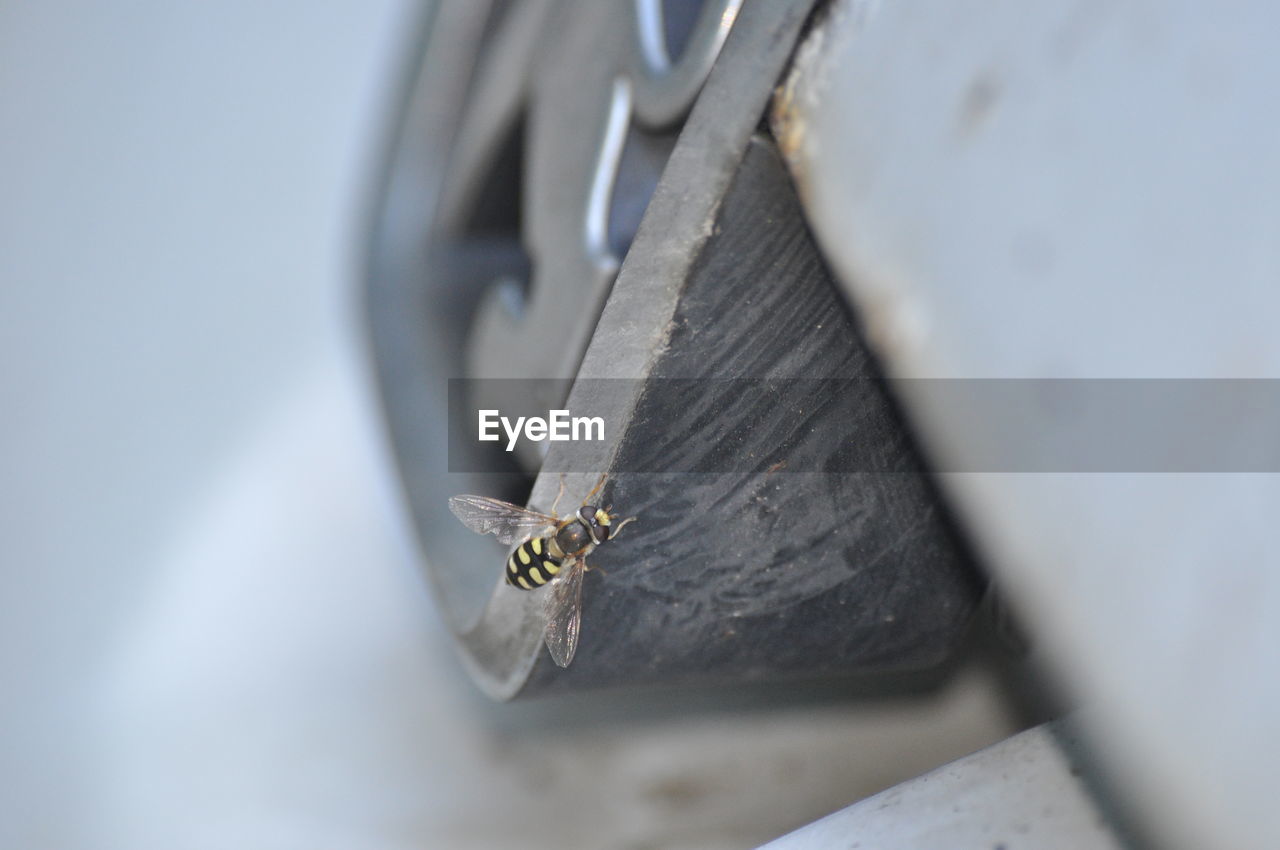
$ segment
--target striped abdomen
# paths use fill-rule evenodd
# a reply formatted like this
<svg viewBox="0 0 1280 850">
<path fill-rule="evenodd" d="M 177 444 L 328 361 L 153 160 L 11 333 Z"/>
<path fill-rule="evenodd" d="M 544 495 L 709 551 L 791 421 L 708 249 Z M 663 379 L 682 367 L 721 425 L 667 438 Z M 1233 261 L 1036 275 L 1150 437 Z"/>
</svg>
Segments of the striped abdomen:
<svg viewBox="0 0 1280 850">
<path fill-rule="evenodd" d="M 507 583 L 520 589 L 531 590 L 546 584 L 559 573 L 564 558 L 563 554 L 553 537 L 532 539 L 520 544 L 512 554 L 507 563 L 506 576 Z"/>
</svg>

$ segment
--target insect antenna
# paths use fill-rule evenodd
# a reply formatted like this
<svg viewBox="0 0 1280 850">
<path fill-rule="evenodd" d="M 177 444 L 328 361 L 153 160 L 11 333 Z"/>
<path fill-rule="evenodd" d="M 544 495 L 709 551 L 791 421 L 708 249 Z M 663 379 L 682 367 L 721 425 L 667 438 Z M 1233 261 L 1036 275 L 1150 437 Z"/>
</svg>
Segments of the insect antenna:
<svg viewBox="0 0 1280 850">
<path fill-rule="evenodd" d="M 611 540 L 616 539 L 621 530 L 629 523 L 634 522 L 638 517 L 633 516 L 625 519 L 612 528 L 610 536 Z"/>
</svg>

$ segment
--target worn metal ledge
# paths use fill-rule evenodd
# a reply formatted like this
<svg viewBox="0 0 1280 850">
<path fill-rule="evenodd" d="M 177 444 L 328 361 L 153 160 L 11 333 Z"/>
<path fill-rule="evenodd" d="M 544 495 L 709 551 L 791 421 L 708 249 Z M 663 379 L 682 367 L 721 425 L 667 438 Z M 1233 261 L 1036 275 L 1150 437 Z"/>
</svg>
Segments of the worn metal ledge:
<svg viewBox="0 0 1280 850">
<path fill-rule="evenodd" d="M 907 3 L 837 0 L 807 40 L 775 110 L 774 122 L 815 232 L 887 371 L 896 378 L 1105 380 L 1115 378 L 1219 380 L 1280 377 L 1280 259 L 1275 232 L 1280 216 L 1280 113 L 1275 108 L 1280 7 L 1255 2 L 1140 4 L 1063 0 L 1041 3 L 935 0 Z M 1146 455 L 1171 459 L 1163 475 L 1100 470 L 1092 474 L 948 474 L 940 479 L 987 566 L 1075 693 L 1105 708 L 1094 727 L 1106 757 L 1167 847 L 1280 847 L 1280 808 L 1275 805 L 1273 745 L 1280 737 L 1280 567 L 1276 538 L 1280 480 L 1275 474 L 1178 474 L 1187 435 L 1208 443 L 1273 445 L 1280 426 L 1273 411 L 1246 404 L 1203 404 L 1190 400 L 1144 433 Z M 1080 445 L 1105 444 L 1117 424 L 1091 411 L 1028 395 L 1019 409 L 966 407 L 940 394 L 913 394 L 908 380 L 902 402 L 932 459 L 949 469 L 1018 469 L 1009 458 L 1042 458 L 1066 437 Z"/>
<path fill-rule="evenodd" d="M 656 352 L 660 350 L 680 292 L 703 243 L 711 235 L 715 217 L 752 134 L 766 108 L 773 82 L 781 76 L 809 10 L 809 2 L 749 3 L 743 7 L 679 139 L 612 290 L 579 372 L 582 376 L 641 378 L 651 369 Z M 591 683 L 603 671 L 592 660 L 604 644 L 626 645 L 627 636 L 602 634 L 604 623 L 593 603 L 597 593 L 591 581 L 584 592 L 584 631 L 577 661 L 560 675 L 542 649 L 541 599 L 498 584 L 479 618 L 458 634 L 463 656 L 476 681 L 491 695 L 503 699 L 552 687 L 568 687 Z M 617 443 L 573 443 L 575 452 L 595 452 L 594 459 L 578 454 L 576 468 L 608 470 Z M 614 422 L 627 422 L 637 398 L 593 398 L 590 408 Z M 530 504 L 549 506 L 559 482 L 556 475 L 542 475 L 534 487 Z M 582 498 L 593 483 L 595 475 L 569 476 L 566 504 Z M 581 406 L 571 393 L 567 407 Z M 494 563 L 500 564 L 505 553 L 495 552 Z M 615 387 L 637 386 L 620 381 Z"/>
<path fill-rule="evenodd" d="M 936 850 L 940 848 L 983 848 L 987 850 L 1122 850 L 1135 846 L 1131 837 L 1115 822 L 1086 780 L 1086 762 L 1080 737 L 1071 721 L 1056 721 L 1031 730 L 870 797 L 765 845 L 766 850 L 844 850 L 858 847 L 879 850 Z"/>
</svg>

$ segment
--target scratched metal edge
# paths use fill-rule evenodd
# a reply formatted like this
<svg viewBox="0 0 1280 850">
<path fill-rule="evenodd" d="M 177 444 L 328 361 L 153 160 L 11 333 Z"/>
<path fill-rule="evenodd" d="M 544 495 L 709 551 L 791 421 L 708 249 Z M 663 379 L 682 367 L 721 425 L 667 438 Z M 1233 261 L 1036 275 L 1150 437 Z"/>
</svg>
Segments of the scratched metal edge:
<svg viewBox="0 0 1280 850">
<path fill-rule="evenodd" d="M 679 139 L 604 308 L 578 374 L 584 377 L 642 378 L 650 372 L 664 346 L 680 291 L 704 243 L 710 237 L 720 202 L 765 111 L 777 80 L 782 77 L 815 0 L 761 0 L 745 3 Z M 542 619 L 535 613 L 541 599 L 515 599 L 527 595 L 498 584 L 476 626 L 457 634 L 464 661 L 475 682 L 493 699 L 509 700 L 521 695 L 533 671 L 553 666 L 542 646 Z M 573 388 L 566 406 L 590 407 L 611 421 L 626 422 L 638 400 L 638 392 L 599 393 L 587 399 L 582 393 L 607 385 L 594 382 Z M 554 444 L 552 451 L 588 452 L 589 467 L 607 470 L 618 447 L 616 439 L 600 443 Z M 558 475 L 539 475 L 529 503 L 549 506 L 559 485 Z M 591 476 L 570 476 L 565 503 L 581 501 L 589 488 Z M 608 384 L 614 388 L 639 388 L 639 381 Z M 581 454 L 574 465 L 584 468 Z"/>
</svg>

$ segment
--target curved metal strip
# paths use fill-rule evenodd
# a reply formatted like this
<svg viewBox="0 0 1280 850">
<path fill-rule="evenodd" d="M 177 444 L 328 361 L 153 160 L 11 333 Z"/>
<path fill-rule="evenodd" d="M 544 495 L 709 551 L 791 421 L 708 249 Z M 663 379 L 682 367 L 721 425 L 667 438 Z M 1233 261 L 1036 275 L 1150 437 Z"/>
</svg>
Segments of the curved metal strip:
<svg viewBox="0 0 1280 850">
<path fill-rule="evenodd" d="M 635 38 L 630 74 L 635 86 L 635 109 L 638 120 L 649 127 L 660 128 L 675 123 L 688 111 L 707 77 L 741 9 L 743 0 L 705 0 L 688 44 L 676 62 L 671 61 L 663 36 L 662 0 L 634 0 Z"/>
<path fill-rule="evenodd" d="M 711 229 L 719 206 L 807 16 L 812 0 L 779 0 L 745 6 L 691 114 L 619 277 L 581 368 L 581 374 L 596 377 L 643 377 L 651 368 L 675 309 L 679 290 Z M 543 623 L 535 593 L 522 592 L 498 585 L 478 621 L 460 637 L 464 655 L 476 680 L 494 697 L 507 700 L 518 693 L 542 653 Z M 607 470 L 616 443 L 573 443 L 576 451 L 593 454 L 592 467 Z M 616 421 L 623 422 L 638 399 L 626 392 L 614 398 L 597 400 L 597 409 L 615 411 Z M 558 487 L 557 475 L 542 475 L 534 488 L 531 505 L 549 505 Z M 570 476 L 565 496 L 567 505 L 585 496 L 596 476 Z M 615 382 L 617 389 L 638 388 L 640 381 Z"/>
</svg>

